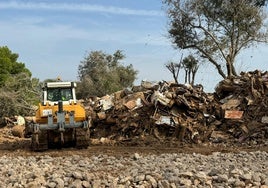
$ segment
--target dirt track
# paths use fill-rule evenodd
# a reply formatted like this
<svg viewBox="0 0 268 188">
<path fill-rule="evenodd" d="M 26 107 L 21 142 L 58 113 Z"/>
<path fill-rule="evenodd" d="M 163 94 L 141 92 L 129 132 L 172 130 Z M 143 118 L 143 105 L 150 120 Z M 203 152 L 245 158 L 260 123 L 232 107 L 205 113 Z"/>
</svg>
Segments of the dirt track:
<svg viewBox="0 0 268 188">
<path fill-rule="evenodd" d="M 31 151 L 30 146 L 30 138 L 20 138 L 12 136 L 9 128 L 2 128 L 0 131 L 0 156 L 6 155 L 11 156 L 15 156 L 46 155 L 46 154 L 57 157 L 62 156 L 76 155 L 87 156 L 102 154 L 118 156 L 131 156 L 135 153 L 152 154 L 175 153 L 185 153 L 189 154 L 194 153 L 198 153 L 208 155 L 214 152 L 232 153 L 236 153 L 242 151 L 263 151 L 268 152 L 268 146 L 263 144 L 261 145 L 252 145 L 225 144 L 213 144 L 209 143 L 197 144 L 190 144 L 180 143 L 174 140 L 170 140 L 164 143 L 154 142 L 151 140 L 144 141 L 123 143 L 119 143 L 115 145 L 108 145 L 92 144 L 86 149 L 81 150 L 73 148 L 53 149 L 43 152 L 35 152 Z"/>
<path fill-rule="evenodd" d="M 188 144 L 174 140 L 168 140 L 163 143 L 153 138 L 148 138 L 145 140 L 134 139 L 128 142 L 117 143 L 112 145 L 110 144 L 92 144 L 86 149 L 81 150 L 72 148 L 64 148 L 59 150 L 53 149 L 43 152 L 32 152 L 30 148 L 30 138 L 20 138 L 16 137 L 11 134 L 11 128 L 7 127 L 0 129 L 0 156 L 5 155 L 26 155 L 24 156 L 33 155 L 43 155 L 48 154 L 54 156 L 78 155 L 87 156 L 102 154 L 128 156 L 135 153 L 152 154 L 175 153 L 198 153 L 208 155 L 214 152 L 223 152 L 228 153 L 232 152 L 235 153 L 241 151 L 264 151 L 268 152 L 268 144 L 263 144 L 259 145 L 255 143 L 256 144 L 240 144 L 228 143 L 214 144 L 210 143 L 194 144 Z"/>
</svg>

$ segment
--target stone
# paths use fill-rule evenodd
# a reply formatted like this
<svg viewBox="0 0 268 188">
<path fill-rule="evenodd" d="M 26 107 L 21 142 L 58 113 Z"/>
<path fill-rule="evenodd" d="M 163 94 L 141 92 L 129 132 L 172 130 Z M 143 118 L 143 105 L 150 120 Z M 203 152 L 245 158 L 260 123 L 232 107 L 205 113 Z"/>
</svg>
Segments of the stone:
<svg viewBox="0 0 268 188">
<path fill-rule="evenodd" d="M 264 178 L 263 177 L 262 183 L 263 181 L 263 184 L 268 186 L 268 177 Z"/>
<path fill-rule="evenodd" d="M 131 176 L 127 176 L 125 177 L 124 177 L 119 180 L 120 184 L 122 184 L 126 183 L 126 182 L 131 180 L 132 182 L 133 178 Z"/>
<path fill-rule="evenodd" d="M 47 187 L 52 188 L 54 188 L 58 185 L 54 182 L 49 182 L 47 185 Z"/>
<path fill-rule="evenodd" d="M 34 188 L 39 187 L 42 185 L 37 182 L 31 182 L 27 184 L 26 187 L 29 188 Z"/>
<path fill-rule="evenodd" d="M 72 175 L 75 179 L 79 179 L 82 180 L 83 178 L 82 173 L 80 172 L 76 172 L 78 171 L 74 172 L 73 171 Z"/>
<path fill-rule="evenodd" d="M 146 180 L 145 179 L 145 175 L 143 174 L 141 174 L 139 175 L 134 178 L 134 182 L 136 183 L 142 181 Z"/>
<path fill-rule="evenodd" d="M 89 188 L 91 186 L 89 182 L 87 181 L 82 181 L 82 186 L 85 188 Z"/>
<path fill-rule="evenodd" d="M 82 183 L 83 182 L 79 179 L 75 179 L 71 184 L 69 187 L 74 188 L 83 188 Z"/>
<path fill-rule="evenodd" d="M 225 174 L 220 174 L 219 176 L 218 174 L 217 181 L 219 183 L 221 183 L 228 182 L 228 178 L 229 179 L 227 175 Z"/>
<path fill-rule="evenodd" d="M 162 180 L 158 182 L 158 187 L 161 188 L 169 188 L 170 186 L 169 182 L 166 180 Z"/>
<path fill-rule="evenodd" d="M 61 178 L 57 178 L 53 181 L 56 183 L 57 183 L 57 188 L 63 188 L 64 186 L 64 182 Z"/>
<path fill-rule="evenodd" d="M 135 159 L 133 160 L 138 160 L 142 157 L 137 153 L 135 153 L 133 158 Z"/>
<path fill-rule="evenodd" d="M 156 188 L 157 186 L 157 182 L 154 177 L 153 177 L 150 175 L 146 175 L 145 179 L 150 182 L 150 183 L 153 188 Z"/>
<path fill-rule="evenodd" d="M 192 185 L 192 181 L 189 179 L 183 178 L 182 177 L 179 181 L 181 185 L 183 185 L 187 187 L 191 187 Z"/>
<path fill-rule="evenodd" d="M 245 180 L 251 180 L 252 179 L 252 175 L 248 173 L 246 174 L 242 174 L 240 175 L 240 179 Z"/>
<path fill-rule="evenodd" d="M 244 182 L 239 180 L 240 179 L 237 179 L 234 184 L 235 187 L 245 187 L 245 183 Z"/>
<path fill-rule="evenodd" d="M 228 179 L 228 184 L 230 185 L 234 185 L 236 181 L 237 180 L 233 177 L 232 177 Z"/>
<path fill-rule="evenodd" d="M 97 179 L 93 180 L 92 184 L 92 188 L 99 188 L 101 184 L 101 181 Z"/>
<path fill-rule="evenodd" d="M 179 173 L 178 175 L 183 177 L 187 177 L 191 178 L 193 175 L 194 174 L 190 171 L 186 171 L 186 172 Z"/>
<path fill-rule="evenodd" d="M 205 172 L 201 171 L 197 172 L 194 176 L 196 178 L 200 180 L 201 181 L 206 181 L 208 177 L 207 176 Z"/>
<path fill-rule="evenodd" d="M 240 177 L 238 176 L 242 175 L 242 171 L 236 168 L 232 170 L 231 169 L 230 174 L 235 177 Z"/>
<path fill-rule="evenodd" d="M 208 174 L 210 176 L 216 176 L 220 174 L 220 170 L 215 168 L 212 168 Z"/>
<path fill-rule="evenodd" d="M 170 186 L 170 188 L 177 188 L 176 184 L 175 183 L 171 183 Z"/>
<path fill-rule="evenodd" d="M 252 176 L 252 181 L 257 182 L 261 182 L 261 179 L 258 173 L 254 173 Z"/>
</svg>

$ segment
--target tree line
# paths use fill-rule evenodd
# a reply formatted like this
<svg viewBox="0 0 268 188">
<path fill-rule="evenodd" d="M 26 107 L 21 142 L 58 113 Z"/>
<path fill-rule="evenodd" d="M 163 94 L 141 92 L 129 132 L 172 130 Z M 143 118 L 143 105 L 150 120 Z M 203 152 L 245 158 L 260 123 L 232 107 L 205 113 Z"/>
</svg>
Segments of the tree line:
<svg viewBox="0 0 268 188">
<path fill-rule="evenodd" d="M 0 47 L 0 117 L 12 116 L 17 114 L 24 115 L 29 115 L 35 112 L 34 106 L 38 104 L 42 97 L 42 88 L 43 82 L 54 82 L 59 80 L 56 78 L 48 78 L 42 82 L 37 78 L 33 78 L 30 70 L 26 68 L 24 63 L 18 61 L 19 55 L 11 51 L 7 46 Z M 125 57 L 122 51 L 118 50 L 111 55 L 100 51 L 92 51 L 81 61 L 78 67 L 78 74 L 79 78 L 77 86 L 77 98 L 86 98 L 96 96 L 103 96 L 125 88 L 133 86 L 137 73 L 138 73 L 131 64 L 124 66 L 122 61 Z"/>
</svg>

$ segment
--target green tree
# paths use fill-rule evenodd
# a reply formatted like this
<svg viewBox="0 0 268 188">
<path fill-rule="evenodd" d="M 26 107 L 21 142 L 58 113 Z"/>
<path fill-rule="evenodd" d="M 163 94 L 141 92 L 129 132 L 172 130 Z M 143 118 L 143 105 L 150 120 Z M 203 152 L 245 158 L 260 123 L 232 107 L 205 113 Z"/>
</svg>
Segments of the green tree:
<svg viewBox="0 0 268 188">
<path fill-rule="evenodd" d="M 179 73 L 182 68 L 182 61 L 183 55 L 182 53 L 181 58 L 179 63 L 176 63 L 171 61 L 165 65 L 166 67 L 171 73 L 176 84 L 180 83 L 179 82 L 178 77 L 179 79 Z"/>
<path fill-rule="evenodd" d="M 192 50 L 198 54 L 201 57 L 206 59 L 215 66 L 219 74 L 224 78 L 234 75 L 237 75 L 234 65 L 237 55 L 244 49 L 261 42 L 267 43 L 267 29 L 264 25 L 264 21 L 266 17 L 265 10 L 262 6 L 267 2 L 262 0 L 228 0 L 224 1 L 220 0 L 190 0 L 186 1 L 172 0 L 162 0 L 167 6 L 167 13 L 170 21 L 169 30 L 169 34 L 172 41 L 179 49 L 187 50 Z"/>
<path fill-rule="evenodd" d="M 185 83 L 187 83 L 187 82 L 192 85 L 194 85 L 196 73 L 197 73 L 199 67 L 198 62 L 198 60 L 194 58 L 194 56 L 193 55 L 189 55 L 189 56 L 184 58 L 182 62 L 182 66 L 185 71 Z"/>
<path fill-rule="evenodd" d="M 88 54 L 80 64 L 78 68 L 78 73 L 80 81 L 78 84 L 78 90 L 77 88 L 78 97 L 84 98 L 90 96 L 102 96 L 113 93 L 113 92 L 118 91 L 124 88 L 133 86 L 133 82 L 135 81 L 137 73 L 134 69 L 132 65 L 124 66 L 121 62 L 125 57 L 121 50 L 117 50 L 114 54 L 110 55 L 105 53 L 101 51 L 93 51 Z"/>
<path fill-rule="evenodd" d="M 15 75 L 9 76 L 5 83 L 0 89 L 0 117 L 11 116 L 20 114 L 21 115 L 30 115 L 35 111 L 35 107 L 34 106 L 38 104 L 40 98 L 41 92 L 41 87 L 39 83 L 39 80 L 35 78 L 31 78 L 28 73 L 20 73 Z"/>
<path fill-rule="evenodd" d="M 31 72 L 26 68 L 24 63 L 18 62 L 17 61 L 17 60 L 19 56 L 18 54 L 12 52 L 7 46 L 2 46 L 4 47 L 0 47 L 0 87 L 3 86 L 6 81 L 10 76 L 15 75 L 21 73 L 25 73 L 29 76 L 31 76 Z"/>
<path fill-rule="evenodd" d="M 176 84 L 180 83 L 179 82 L 178 77 L 179 77 L 179 73 L 182 67 L 182 63 L 180 62 L 181 63 L 176 63 L 171 61 L 171 63 L 170 61 L 167 65 L 166 63 L 166 68 L 170 71 Z"/>
<path fill-rule="evenodd" d="M 179 63 L 171 62 L 170 61 L 167 65 L 166 63 L 166 68 L 171 72 L 174 80 L 177 84 L 179 83 L 178 79 L 179 75 L 181 69 L 184 69 L 185 73 L 185 83 L 190 83 L 188 84 L 194 85 L 196 73 L 197 73 L 199 67 L 197 58 L 196 60 L 193 55 L 190 55 L 182 59 L 183 56 L 181 56 L 181 59 Z"/>
</svg>

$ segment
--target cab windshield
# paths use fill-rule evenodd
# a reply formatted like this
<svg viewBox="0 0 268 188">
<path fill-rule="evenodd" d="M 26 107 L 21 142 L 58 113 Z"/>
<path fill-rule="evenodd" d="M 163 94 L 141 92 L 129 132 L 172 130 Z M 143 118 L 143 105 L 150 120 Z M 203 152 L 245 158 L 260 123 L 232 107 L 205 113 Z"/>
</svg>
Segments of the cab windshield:
<svg viewBox="0 0 268 188">
<path fill-rule="evenodd" d="M 71 88 L 48 88 L 47 91 L 47 100 L 52 101 L 60 101 L 58 100 L 65 101 L 69 101 L 67 100 L 73 99 L 72 92 Z"/>
</svg>

